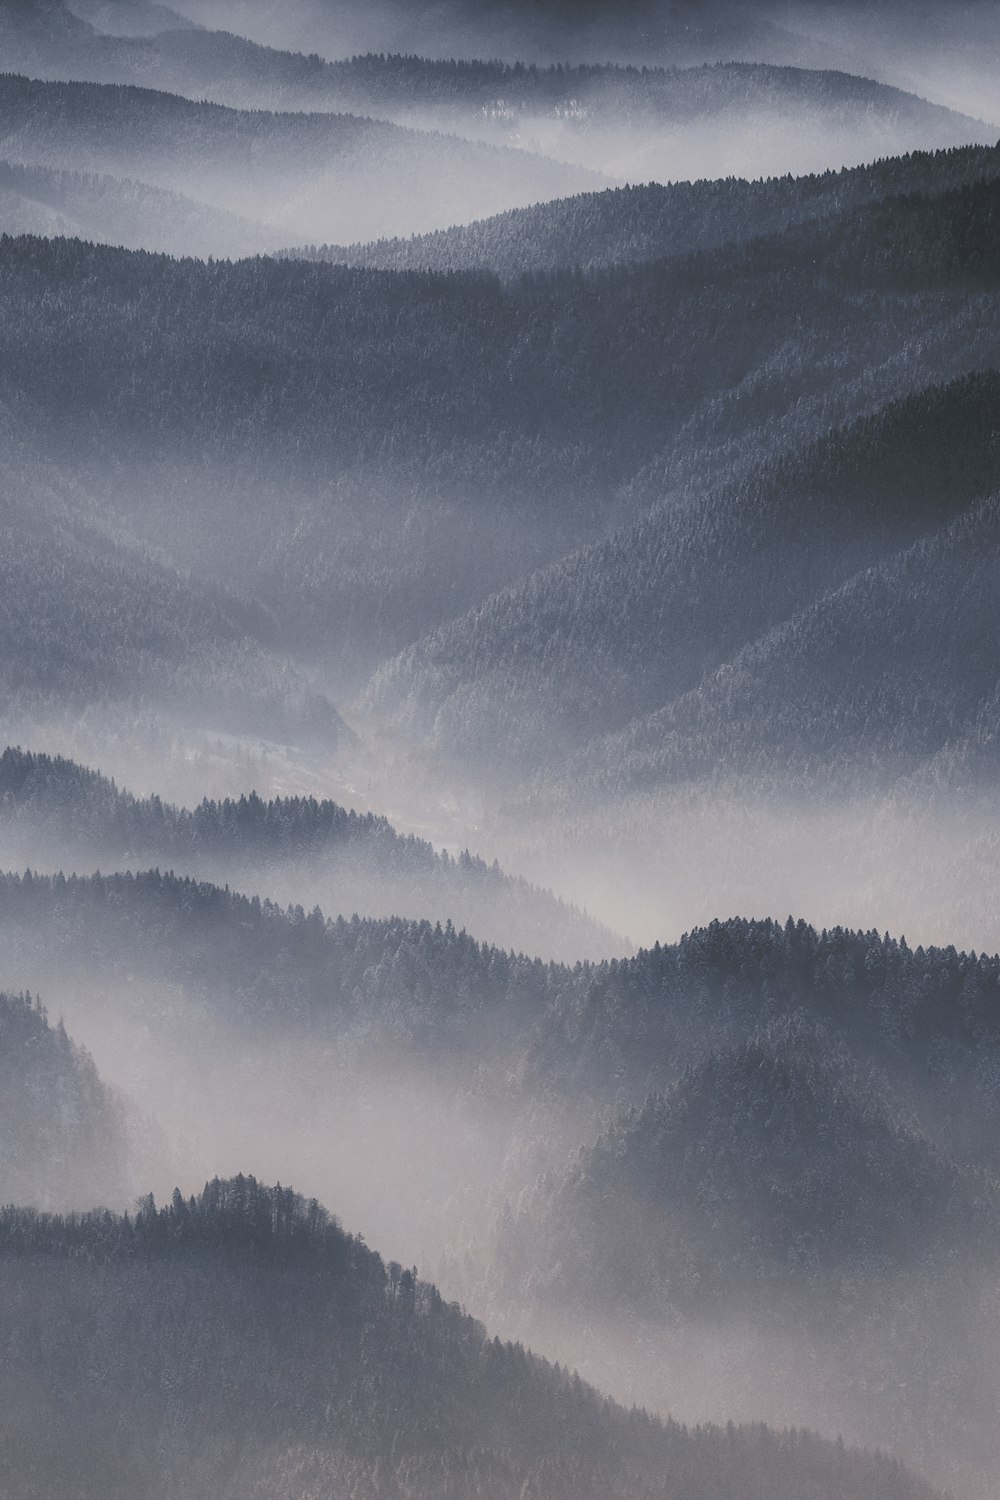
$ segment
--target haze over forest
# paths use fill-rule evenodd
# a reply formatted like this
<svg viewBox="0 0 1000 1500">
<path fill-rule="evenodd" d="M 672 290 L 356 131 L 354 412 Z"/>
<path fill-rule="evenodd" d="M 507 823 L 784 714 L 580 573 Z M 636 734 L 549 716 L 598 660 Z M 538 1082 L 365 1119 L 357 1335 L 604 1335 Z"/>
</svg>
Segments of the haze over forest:
<svg viewBox="0 0 1000 1500">
<path fill-rule="evenodd" d="M 0 1500 L 993 1500 L 1000 1485 L 1000 802 L 1000 11 L 995 0 L 286 0 L 0 0 L 0 1463 Z"/>
</svg>

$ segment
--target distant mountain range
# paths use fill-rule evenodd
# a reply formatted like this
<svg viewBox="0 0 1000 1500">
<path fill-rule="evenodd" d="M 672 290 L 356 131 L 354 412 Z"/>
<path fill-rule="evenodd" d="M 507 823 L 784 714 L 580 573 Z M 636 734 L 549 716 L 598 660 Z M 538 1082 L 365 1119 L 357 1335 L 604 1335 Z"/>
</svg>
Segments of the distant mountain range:
<svg viewBox="0 0 1000 1500">
<path fill-rule="evenodd" d="M 274 244 L 304 238 L 369 238 L 399 224 L 417 230 L 444 227 L 456 221 L 594 185 L 600 179 L 583 169 L 452 137 L 441 138 L 350 115 L 240 111 L 150 90 L 113 84 L 42 82 L 7 73 L 0 78 L 0 140 L 3 154 L 11 163 L 133 178 L 242 217 L 265 222 Z"/>
<path fill-rule="evenodd" d="M 104 7 L 102 25 L 123 27 L 126 35 L 109 35 L 57 7 L 41 5 L 7 13 L 3 31 L 7 69 L 43 78 L 137 85 L 248 110 L 339 112 L 518 149 L 523 162 L 464 153 L 440 141 L 369 135 L 365 142 L 368 165 L 384 175 L 379 194 L 390 234 L 422 228 L 417 219 L 455 204 L 452 223 L 489 213 L 487 192 L 527 202 L 559 193 L 555 167 L 547 178 L 535 155 L 604 174 L 619 182 L 808 172 L 923 149 L 995 140 L 999 127 L 869 78 L 860 64 L 841 69 L 776 66 L 795 58 L 752 51 L 748 62 L 726 61 L 707 67 L 651 67 L 644 51 L 641 66 L 543 65 L 476 60 L 460 47 L 446 59 L 417 55 L 433 45 L 433 27 L 405 53 L 380 46 L 358 56 L 275 50 L 227 30 L 207 30 L 136 8 L 130 25 L 128 5 Z M 253 215 L 286 230 L 308 217 L 321 225 L 316 126 L 310 132 L 306 158 L 292 157 L 297 174 L 311 164 L 309 202 L 302 183 L 292 205 L 256 202 Z M 423 194 L 404 197 L 396 159 L 406 149 L 424 182 Z M 217 173 L 212 188 L 224 206 L 249 213 L 246 198 L 231 201 L 238 181 Z M 435 153 L 448 176 L 460 175 L 448 199 L 428 166 Z M 349 193 L 342 130 L 327 146 L 339 159 L 339 186 Z M 366 237 L 359 220 L 343 219 L 338 239 Z M 563 164 L 562 179 L 578 191 L 586 184 Z M 489 175 L 477 181 L 476 160 Z"/>
</svg>

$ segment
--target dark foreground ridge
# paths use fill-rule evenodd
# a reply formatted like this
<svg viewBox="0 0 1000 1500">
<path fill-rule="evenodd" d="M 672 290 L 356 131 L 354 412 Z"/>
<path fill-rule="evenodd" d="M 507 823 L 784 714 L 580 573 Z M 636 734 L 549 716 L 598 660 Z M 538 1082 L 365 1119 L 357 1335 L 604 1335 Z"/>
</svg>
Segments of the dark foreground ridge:
<svg viewBox="0 0 1000 1500">
<path fill-rule="evenodd" d="M 240 1176 L 158 1209 L 148 1197 L 133 1216 L 46 1217 L 12 1207 L 0 1213 L 0 1281 L 8 1314 L 7 1374 L 33 1397 L 8 1408 L 6 1458 L 11 1473 L 32 1474 L 31 1500 L 157 1500 L 179 1491 L 192 1500 L 232 1500 L 245 1495 L 297 1500 L 321 1494 L 385 1500 L 524 1500 L 730 1500 L 736 1486 L 744 1500 L 931 1500 L 933 1492 L 894 1463 L 800 1434 L 753 1429 L 688 1429 L 616 1407 L 570 1374 L 495 1339 L 411 1272 L 384 1262 L 319 1207 L 287 1190 Z"/>
</svg>

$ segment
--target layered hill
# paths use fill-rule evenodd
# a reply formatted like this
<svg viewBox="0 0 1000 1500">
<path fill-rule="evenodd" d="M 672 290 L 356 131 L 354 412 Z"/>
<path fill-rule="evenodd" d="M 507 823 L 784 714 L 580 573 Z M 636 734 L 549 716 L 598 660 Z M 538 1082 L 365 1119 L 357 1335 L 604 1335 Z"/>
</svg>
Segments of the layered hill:
<svg viewBox="0 0 1000 1500">
<path fill-rule="evenodd" d="M 494 589 L 685 486 L 709 486 L 771 451 L 780 451 L 925 380 L 995 363 L 995 269 L 989 227 L 997 186 L 987 180 L 961 190 L 889 200 L 717 252 L 580 276 L 569 273 L 504 287 L 491 277 L 412 277 L 302 263 L 181 264 L 68 242 L 5 241 L 2 274 L 7 305 L 5 390 L 20 432 L 49 459 L 96 476 L 135 534 L 165 549 L 173 562 L 257 596 L 295 633 L 353 672 L 476 605 Z M 452 688 L 480 678 L 480 660 L 465 653 L 447 668 L 445 692 L 434 680 L 435 640 L 420 646 L 411 669 L 389 668 L 374 694 L 380 709 L 400 719 L 434 718 Z M 60 290 L 59 301 L 38 295 L 42 282 Z M 137 340 L 134 319 L 140 307 L 146 335 Z M 83 370 L 108 370 L 96 383 Z"/>
<path fill-rule="evenodd" d="M 735 178 L 664 185 L 655 183 L 581 194 L 428 235 L 349 246 L 308 246 L 282 252 L 291 256 L 381 269 L 494 272 L 510 280 L 529 272 L 627 265 L 719 248 L 885 198 L 910 193 L 937 194 L 1000 174 L 1000 149 L 990 145 L 939 152 L 915 152 L 870 164 L 817 175 L 750 180 Z"/>
<path fill-rule="evenodd" d="M 256 1495 L 301 1500 L 332 1488 L 343 1495 L 443 1500 L 476 1492 L 495 1500 L 535 1495 L 540 1500 L 655 1500 L 726 1496 L 735 1470 L 747 1500 L 789 1500 L 807 1490 L 822 1500 L 930 1500 L 933 1491 L 896 1465 L 803 1435 L 715 1429 L 693 1432 L 615 1407 L 570 1375 L 494 1339 L 426 1284 L 343 1232 L 316 1203 L 240 1176 L 158 1210 L 150 1197 L 130 1219 L 100 1213 L 67 1221 L 8 1208 L 0 1219 L 0 1270 L 10 1333 L 9 1374 L 33 1399 L 8 1405 L 5 1466 L 25 1495 L 160 1500 L 181 1485 L 191 1500 Z M 59 1308 L 57 1332 L 47 1319 Z"/>
<path fill-rule="evenodd" d="M 18 971 L 40 973 L 81 1036 L 95 1017 L 117 1016 L 118 1027 L 139 1026 L 150 1046 L 188 1041 L 210 1075 L 197 1029 L 209 1024 L 234 1044 L 233 1027 L 250 1051 L 263 1039 L 271 1056 L 306 1035 L 315 1060 L 345 1056 L 457 1062 L 463 1088 L 470 1085 L 466 1064 L 479 1055 L 484 1085 L 494 1070 L 510 1097 L 583 1094 L 594 1105 L 658 1092 L 707 1052 L 741 1045 L 770 1018 L 812 1016 L 866 1068 L 877 1065 L 948 1153 L 963 1162 L 993 1167 L 1000 1158 L 990 1060 L 1000 1047 L 997 1026 L 998 959 L 948 949 L 917 949 L 875 933 L 817 932 L 803 924 L 733 921 L 695 931 L 679 943 L 596 964 L 547 964 L 480 944 L 449 924 L 336 918 L 262 901 L 186 877 L 152 872 L 106 876 L 5 876 L 0 884 L 0 929 Z M 161 1004 L 168 988 L 178 996 L 175 1007 Z"/>
<path fill-rule="evenodd" d="M 189 1171 L 252 1146 L 286 1177 L 295 1170 L 337 1192 L 368 1230 L 448 1266 L 448 1284 L 571 1361 L 586 1360 L 626 1393 L 654 1361 L 662 1384 L 641 1386 L 645 1403 L 706 1413 L 703 1394 L 664 1380 L 665 1334 L 706 1324 L 710 1350 L 735 1346 L 770 1364 L 767 1389 L 738 1388 L 744 1365 L 725 1355 L 714 1399 L 729 1413 L 830 1421 L 867 1442 L 892 1442 L 971 1494 L 985 1494 L 996 1458 L 992 1424 L 977 1413 L 973 1389 L 992 1379 L 991 1176 L 1000 1157 L 996 1097 L 998 960 L 908 946 L 873 933 L 817 932 L 801 924 L 727 922 L 625 961 L 571 968 L 516 959 L 429 924 L 325 921 L 186 880 L 153 874 L 86 879 L 7 877 L 0 884 L 0 930 L 10 969 L 36 972 L 116 1078 L 127 1077 L 176 1142 L 186 1132 Z M 516 1207 L 482 1266 L 482 1232 L 508 1194 Z M 804 1318 L 821 1344 L 818 1365 L 802 1367 Z M 630 1328 L 631 1373 L 616 1369 L 609 1352 Z M 619 1277 L 620 1297 L 601 1307 L 603 1277 Z M 581 1140 L 598 1142 L 566 1169 Z M 861 1404 L 846 1392 L 877 1386 Z"/>
<path fill-rule="evenodd" d="M 121 6 L 123 29 L 145 35 L 108 36 L 115 16 L 105 15 L 103 29 L 55 25 L 52 11 L 40 10 L 36 24 L 6 25 L 8 66 L 33 76 L 141 85 L 241 108 L 345 112 L 528 151 L 633 181 L 811 171 L 918 149 L 990 140 L 989 125 L 898 89 L 850 73 L 737 63 L 697 68 L 548 65 L 430 58 L 383 49 L 337 61 L 264 47 L 228 31 L 212 31 L 167 21 L 158 27 L 146 11 L 130 26 Z M 423 51 L 433 27 L 416 50 Z"/>
<path fill-rule="evenodd" d="M 239 111 L 146 88 L 84 82 L 42 82 L 6 73 L 0 80 L 0 151 L 11 163 L 129 178 L 264 224 L 274 243 L 317 238 L 358 239 L 389 231 L 424 230 L 594 185 L 594 177 L 582 169 L 562 166 L 530 155 L 424 133 L 351 115 Z"/>
<path fill-rule="evenodd" d="M 150 249 L 172 254 L 231 256 L 250 254 L 268 241 L 263 227 L 177 194 L 127 179 L 0 162 L 0 225 L 8 235 L 35 234 L 96 240 L 133 249 Z"/>
<path fill-rule="evenodd" d="M 514 1286 L 530 1282 L 536 1294 L 590 1313 L 719 1321 L 754 1310 L 756 1318 L 838 1319 L 845 1282 L 889 1281 L 931 1257 L 944 1268 L 949 1254 L 981 1260 L 1000 1209 L 996 1186 L 962 1174 L 908 1125 L 900 1123 L 876 1078 L 868 1079 L 822 1034 L 798 1034 L 785 1023 L 729 1052 L 710 1052 L 663 1094 L 651 1096 L 585 1150 L 565 1178 L 504 1224 L 498 1262 Z"/>
<path fill-rule="evenodd" d="M 640 784 L 773 766 L 818 756 L 826 762 L 880 754 L 887 775 L 908 771 L 973 725 L 996 689 L 989 638 L 996 552 L 994 497 L 1000 490 L 1000 380 L 988 373 L 904 399 L 727 489 L 696 499 L 662 505 L 637 523 L 487 602 L 383 670 L 373 689 L 377 702 L 390 701 L 399 682 L 408 722 L 429 724 L 437 745 L 483 757 L 508 734 L 504 752 L 559 756 L 619 723 L 621 733 L 585 758 L 620 786 L 634 773 Z"/>
<path fill-rule="evenodd" d="M 153 798 L 136 798 L 96 773 L 64 759 L 7 749 L 0 758 L 0 860 L 8 869 L 50 863 L 67 870 L 170 868 L 292 902 L 321 906 L 331 914 L 447 920 L 505 948 L 569 960 L 593 959 L 627 948 L 628 943 L 546 893 L 510 876 L 465 851 L 455 859 L 416 837 L 399 835 L 385 817 L 352 812 L 328 800 L 300 797 L 263 800 L 255 794 L 221 801 L 205 800 L 190 811 Z"/>
</svg>

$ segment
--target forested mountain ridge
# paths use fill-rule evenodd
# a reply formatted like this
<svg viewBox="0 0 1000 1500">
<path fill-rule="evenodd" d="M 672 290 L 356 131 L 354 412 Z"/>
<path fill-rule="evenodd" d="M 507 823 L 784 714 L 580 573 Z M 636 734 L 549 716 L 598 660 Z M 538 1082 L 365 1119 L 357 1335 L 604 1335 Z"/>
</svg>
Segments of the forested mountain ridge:
<svg viewBox="0 0 1000 1500">
<path fill-rule="evenodd" d="M 936 194 L 1000 175 L 1000 146 L 990 145 L 933 152 L 915 152 L 866 165 L 813 175 L 747 181 L 740 178 L 614 188 L 553 201 L 429 235 L 347 246 L 307 246 L 281 252 L 289 256 L 381 269 L 447 271 L 490 271 L 513 280 L 528 272 L 633 264 L 706 250 L 776 232 L 859 205 L 909 193 Z"/>
<path fill-rule="evenodd" d="M 97 710 L 109 716 L 162 715 L 170 722 L 237 733 L 281 733 L 287 737 L 335 744 L 347 729 L 329 700 L 275 648 L 276 628 L 266 609 L 216 582 L 196 579 L 141 543 L 121 517 L 110 512 L 98 485 L 78 482 L 50 463 L 31 461 L 7 435 L 7 489 L 0 506 L 4 524 L 0 541 L 0 681 L 4 690 L 3 716 L 8 733 L 22 733 L 24 725 Z"/>
<path fill-rule="evenodd" d="M 619 1330 L 620 1357 L 634 1357 L 635 1378 L 618 1385 L 640 1397 L 656 1389 L 656 1371 L 669 1383 L 660 1400 L 683 1399 L 674 1369 L 693 1370 L 735 1414 L 760 1408 L 761 1390 L 776 1382 L 786 1411 L 832 1413 L 857 1442 L 880 1439 L 915 1456 L 921 1468 L 962 1493 L 988 1495 L 997 1452 L 991 1425 L 974 1412 L 977 1391 L 996 1379 L 995 1244 L 1000 1206 L 1000 1181 L 990 1173 L 961 1167 L 918 1124 L 882 1074 L 860 1067 L 829 1034 L 804 1020 L 767 1022 L 748 1043 L 708 1053 L 667 1089 L 621 1115 L 561 1173 L 549 1173 L 497 1218 L 485 1263 L 478 1303 L 507 1309 L 514 1327 L 527 1326 L 526 1301 L 541 1324 L 563 1329 L 560 1353 L 587 1360 L 587 1329 Z"/>
<path fill-rule="evenodd" d="M 133 1134 L 137 1123 L 99 1077 L 90 1056 L 70 1040 L 61 1022 L 53 1027 L 41 1002 L 28 994 L 0 993 L 0 1201 L 44 1208 L 86 1208 L 99 1201 L 121 1206 L 135 1189 L 139 1154 Z"/>
<path fill-rule="evenodd" d="M 777 777 L 793 771 L 807 783 L 821 774 L 831 786 L 856 784 L 859 765 L 869 766 L 868 787 L 889 786 L 939 762 L 941 787 L 963 785 L 968 791 L 990 785 L 1000 752 L 995 723 L 997 641 L 991 607 L 1000 578 L 1000 491 L 935 533 L 862 572 L 738 653 L 714 679 L 589 751 L 583 760 L 618 786 L 649 787 L 688 777 L 712 777 L 722 766 Z M 977 758 L 947 777 L 948 758 L 971 737 L 977 742 Z"/>
<path fill-rule="evenodd" d="M 192 1500 L 237 1500 L 251 1483 L 263 1500 L 301 1500 L 332 1489 L 352 1500 L 393 1495 L 410 1500 L 463 1500 L 473 1491 L 491 1500 L 727 1500 L 735 1472 L 746 1500 L 796 1500 L 805 1490 L 822 1500 L 932 1500 L 933 1490 L 887 1459 L 859 1455 L 803 1434 L 770 1434 L 765 1428 L 688 1431 L 612 1405 L 571 1375 L 494 1339 L 426 1284 L 342 1231 L 315 1202 L 240 1176 L 159 1209 L 148 1198 L 132 1218 L 100 1214 L 61 1220 L 7 1208 L 0 1217 L 0 1272 L 11 1335 L 8 1369 L 35 1397 L 8 1407 L 8 1464 L 38 1477 L 30 1496 L 162 1500 L 178 1483 Z M 54 1306 L 59 1312 L 58 1335 L 39 1336 Z"/>
<path fill-rule="evenodd" d="M 46 992 L 81 990 L 80 1014 L 93 1008 L 86 978 L 103 974 L 108 1005 L 128 981 L 129 1005 L 141 1019 L 145 1002 L 135 991 L 141 975 L 180 986 L 226 1036 L 238 1018 L 245 1034 L 292 1038 L 299 1027 L 334 1049 L 345 1038 L 376 1055 L 400 1046 L 444 1059 L 472 1055 L 486 1036 L 507 1082 L 517 1092 L 555 1087 L 572 1096 L 583 1084 L 595 1097 L 642 1099 L 707 1050 L 746 1041 L 770 1017 L 804 1013 L 823 1025 L 867 1066 L 878 1066 L 909 1099 L 933 1093 L 935 1129 L 961 1159 L 989 1166 L 999 1159 L 989 1059 L 1000 1053 L 1000 959 L 917 947 L 873 933 L 817 932 L 805 924 L 733 921 L 692 932 L 679 943 L 596 964 L 547 964 L 481 944 L 449 924 L 322 917 L 175 875 L 152 872 L 106 876 L 5 875 L 0 880 L 0 929 L 23 970 L 46 973 Z M 181 1009 L 154 1018 L 165 1036 L 190 1024 Z"/>
<path fill-rule="evenodd" d="M 645 492 L 614 494 L 654 462 L 698 468 L 705 484 L 730 472 L 739 444 L 751 455 L 767 442 L 784 448 L 912 386 L 914 341 L 921 340 L 922 379 L 995 362 L 995 271 L 988 232 L 996 185 L 985 181 L 960 192 L 890 201 L 748 245 L 636 269 L 530 279 L 508 288 L 487 277 L 415 277 L 292 262 L 178 263 L 70 242 L 0 241 L 7 394 L 27 437 L 73 468 L 100 466 L 109 502 L 118 487 L 132 527 L 185 565 L 210 574 L 224 529 L 226 573 L 336 657 L 355 655 L 355 670 L 475 604 L 499 584 L 607 529 L 619 508 L 646 508 L 656 472 Z M 361 553 L 380 582 L 376 609 L 361 573 Z M 439 537 L 447 531 L 455 548 L 445 583 Z M 150 350 L 137 348 L 132 330 L 137 315 L 149 330 Z M 62 289 L 58 306 L 37 296 L 42 281 Z M 55 324 L 74 335 L 60 340 L 58 373 L 52 360 Z M 276 536 L 274 495 L 279 487 L 285 519 Z M 84 365 L 109 372 L 99 383 L 84 378 Z M 111 453 L 118 473 L 104 478 Z"/>
<path fill-rule="evenodd" d="M 91 29 L 68 33 L 53 22 L 8 27 L 5 39 L 10 68 L 44 78 L 145 85 L 240 108 L 347 112 L 531 150 L 631 179 L 749 174 L 742 144 L 748 127 L 754 130 L 756 171 L 805 170 L 921 148 L 989 139 L 982 122 L 883 83 L 826 68 L 804 69 L 733 61 L 700 68 L 508 63 L 456 54 L 440 59 L 378 48 L 365 54 L 326 60 L 310 47 L 307 54 L 272 49 L 229 31 L 168 24 L 142 37 L 107 35 Z"/>
<path fill-rule="evenodd" d="M 35 234 L 88 239 L 136 249 L 150 249 L 172 254 L 231 256 L 247 255 L 267 244 L 270 238 L 263 227 L 180 195 L 127 179 L 0 162 L 0 224 L 8 234 Z"/>
<path fill-rule="evenodd" d="M 11 868 L 51 860 L 68 870 L 143 868 L 154 864 L 292 900 L 318 902 L 331 914 L 447 919 L 488 941 L 528 953 L 579 960 L 627 950 L 628 943 L 550 895 L 464 851 L 456 857 L 437 852 L 426 840 L 398 834 L 385 817 L 349 810 L 327 799 L 289 797 L 264 800 L 254 793 L 181 809 L 156 797 L 138 799 L 101 775 L 65 759 L 7 748 L 0 755 L 0 862 Z"/>
<path fill-rule="evenodd" d="M 377 705 L 391 704 L 398 690 L 408 723 L 429 726 L 435 743 L 455 754 L 524 753 L 536 765 L 619 725 L 623 736 L 595 749 L 592 759 L 610 777 L 627 778 L 634 754 L 637 782 L 652 783 L 654 754 L 660 749 L 663 780 L 754 764 L 766 740 L 774 754 L 801 755 L 821 739 L 825 759 L 865 752 L 864 731 L 909 748 L 910 767 L 973 721 L 994 687 L 987 653 L 967 649 L 982 624 L 992 584 L 991 497 L 1000 491 L 1000 376 L 986 372 L 902 399 L 708 496 L 663 504 L 607 541 L 577 553 L 491 600 L 381 670 L 371 689 Z M 966 698 L 935 724 L 923 706 L 906 710 L 906 687 L 895 712 L 866 710 L 858 678 L 909 672 L 920 703 L 940 667 L 940 678 Z M 752 669 L 754 642 L 772 657 L 785 630 L 797 643 L 801 664 L 785 684 L 756 675 L 745 700 L 756 705 L 757 724 L 736 709 L 742 676 Z M 842 668 L 843 723 L 808 724 L 830 686 L 835 656 Z M 921 650 L 922 633 L 937 631 L 943 647 L 948 615 L 956 622 L 964 592 L 966 623 L 946 658 Z M 810 608 L 821 611 L 810 634 L 797 618 Z M 850 629 L 859 641 L 847 655 L 837 653 Z M 928 574 L 927 586 L 912 586 L 914 567 Z M 895 628 L 881 622 L 897 597 Z"/>
<path fill-rule="evenodd" d="M 869 1077 L 822 1032 L 782 1021 L 729 1051 L 711 1051 L 664 1093 L 653 1095 L 618 1119 L 593 1147 L 586 1148 L 560 1183 L 537 1190 L 534 1201 L 504 1225 L 496 1254 L 511 1291 L 529 1275 L 542 1295 L 590 1312 L 614 1308 L 624 1316 L 723 1318 L 755 1306 L 760 1317 L 806 1319 L 817 1326 L 844 1313 L 838 1303 L 850 1278 L 889 1282 L 913 1265 L 985 1258 L 1000 1215 L 1000 1188 L 994 1178 L 957 1169 L 903 1118 L 877 1075 Z"/>
<path fill-rule="evenodd" d="M 835 1265 L 815 1285 L 834 1283 L 824 1337 L 840 1339 L 846 1309 L 864 1309 L 880 1277 L 892 1287 L 886 1326 L 897 1328 L 908 1304 L 893 1235 L 920 1208 L 920 1231 L 907 1244 L 920 1270 L 921 1322 L 907 1334 L 909 1372 L 929 1368 L 921 1329 L 934 1328 L 935 1349 L 949 1347 L 936 1243 L 958 1234 L 961 1256 L 971 1256 L 989 1219 L 998 1138 L 994 1081 L 1000 1061 L 1000 959 L 917 948 L 875 933 L 817 932 L 802 923 L 723 922 L 627 960 L 568 967 L 512 957 L 430 923 L 333 921 L 156 872 L 89 879 L 32 876 L 0 878 L 0 933 L 13 970 L 37 973 L 87 1035 L 112 1033 L 117 1048 L 153 1047 L 143 1097 L 158 1104 L 179 1082 L 165 1079 L 163 1059 L 189 1081 L 181 1118 L 209 1150 L 223 1107 L 229 1132 L 245 1143 L 260 1131 L 259 1113 L 318 1133 L 328 1171 L 346 1159 L 330 1143 L 362 1141 L 386 1163 L 376 1180 L 393 1183 L 392 1234 L 417 1217 L 388 1169 L 422 1185 L 421 1250 L 463 1262 L 472 1189 L 458 1141 L 471 1143 L 479 1192 L 489 1172 L 526 1209 L 533 1189 L 553 1190 L 532 1172 L 544 1131 L 550 1183 L 558 1181 L 564 1142 L 582 1132 L 581 1099 L 592 1128 L 633 1104 L 643 1121 L 649 1093 L 688 1101 L 677 1128 L 696 1132 L 700 1097 L 714 1123 L 720 1202 L 727 1170 L 746 1182 L 784 1181 L 788 1198 L 750 1194 L 750 1208 L 773 1215 L 774 1252 L 733 1240 L 726 1276 L 757 1268 L 790 1303 L 795 1290 L 777 1271 L 790 1232 L 798 1236 L 810 1290 L 810 1248 L 825 1239 Z M 911 1446 L 936 1473 L 982 1475 L 992 1461 L 988 1432 L 976 1418 L 958 1445 L 964 1374 L 981 1369 L 978 1354 L 939 1380 L 940 1406 L 928 1423 L 920 1389 L 902 1392 L 895 1334 L 880 1355 L 882 1392 L 860 1418 L 834 1377 L 850 1369 L 842 1349 L 821 1366 L 832 1404 L 852 1433 L 889 1434 L 902 1450 L 908 1425 L 923 1420 L 937 1447 L 933 1463 L 914 1439 Z M 498 1302 L 503 1277 L 537 1270 L 521 1316 L 556 1288 L 542 1255 L 505 1259 L 497 1250 L 490 1295 Z M 393 1123 L 386 1084 L 393 1058 L 434 1089 Z M 865 1182 L 878 1201 L 869 1249 L 851 1268 L 838 1259 L 860 1241 L 850 1226 L 863 1208 Z M 964 1274 L 951 1282 L 965 1328 L 978 1282 Z M 703 1227 L 703 1276 L 713 1276 L 719 1247 L 709 1220 Z M 645 1276 L 660 1240 L 651 1232 L 636 1264 Z M 841 1239 L 833 1243 L 824 1216 L 836 1203 Z M 749 1151 L 746 1119 L 756 1120 L 758 1152 Z M 695 1265 L 694 1241 L 681 1239 L 678 1252 Z M 679 1162 L 701 1179 L 678 1136 Z M 929 1184 L 941 1211 L 927 1217 Z M 582 1236 L 578 1253 L 590 1255 L 594 1241 Z M 451 1143 L 441 1158 L 436 1129 Z M 567 1357 L 585 1357 L 571 1340 Z"/>
<path fill-rule="evenodd" d="M 244 111 L 137 86 L 37 80 L 6 72 L 0 76 L 0 143 L 4 157 L 18 164 L 101 173 L 138 180 L 265 224 L 273 243 L 304 238 L 368 238 L 389 228 L 428 229 L 593 185 L 602 179 L 582 168 L 565 166 L 525 153 L 423 132 L 347 114 Z"/>
<path fill-rule="evenodd" d="M 458 56 L 592 63 L 612 59 L 626 63 L 674 66 L 737 59 L 824 68 L 838 67 L 883 78 L 965 107 L 967 92 L 986 113 L 995 101 L 983 57 L 991 39 L 991 9 L 983 0 L 955 0 L 947 30 L 935 27 L 924 6 L 804 4 L 778 18 L 770 5 L 714 0 L 712 4 L 620 3 L 590 0 L 571 6 L 563 0 L 527 4 L 525 0 L 447 1 L 428 14 L 398 0 L 372 0 L 359 12 L 336 10 L 314 0 L 291 0 L 278 13 L 262 0 L 186 0 L 185 14 L 214 27 L 223 27 L 277 47 L 338 58 L 349 52 L 427 53 L 445 60 Z"/>
<path fill-rule="evenodd" d="M 951 0 L 947 17 L 845 0 L 804 0 L 786 21 L 722 0 L 0 0 L 0 1114 L 0 1500 L 939 1500 L 995 1500 L 1000 1469 L 1000 954 L 1000 815 L 1000 145 L 977 83 L 996 40 L 990 5 Z"/>
</svg>

